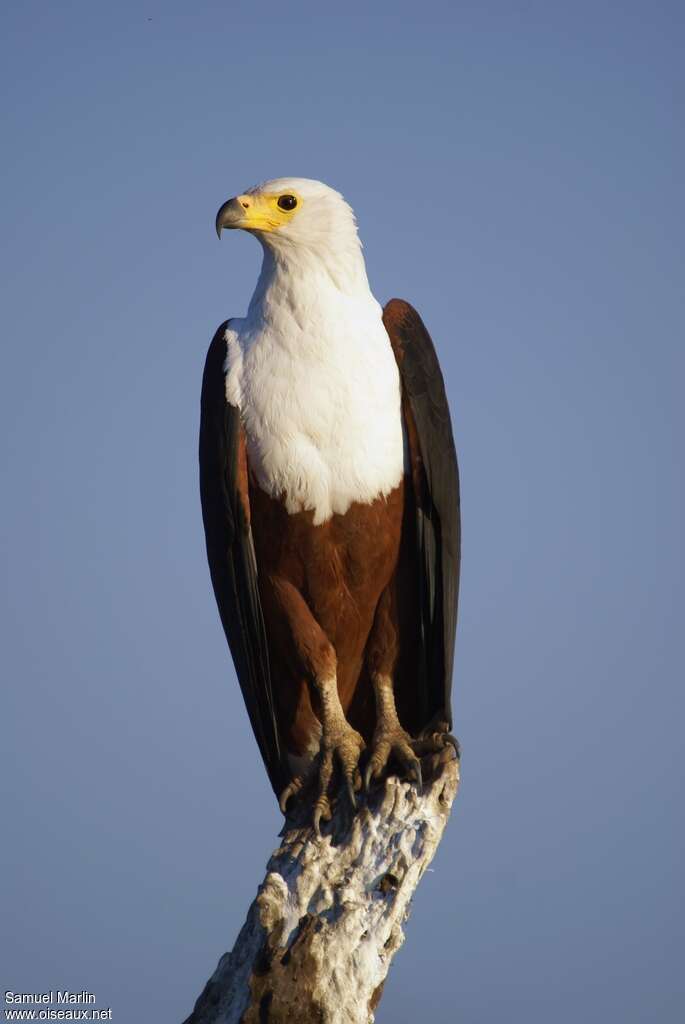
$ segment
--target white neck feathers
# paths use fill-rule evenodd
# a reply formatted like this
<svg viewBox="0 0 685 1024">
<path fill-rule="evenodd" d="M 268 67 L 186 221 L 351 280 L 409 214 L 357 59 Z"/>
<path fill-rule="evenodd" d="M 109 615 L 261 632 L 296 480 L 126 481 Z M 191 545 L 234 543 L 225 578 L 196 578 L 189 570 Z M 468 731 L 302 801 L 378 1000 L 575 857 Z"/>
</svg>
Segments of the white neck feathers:
<svg viewBox="0 0 685 1024">
<path fill-rule="evenodd" d="M 261 239 L 264 249 L 262 270 L 245 319 L 231 321 L 227 332 L 226 391 L 228 401 L 240 407 L 247 440 L 249 466 L 259 485 L 273 497 L 284 500 L 289 512 L 312 510 L 315 525 L 347 510 L 353 502 L 370 502 L 389 493 L 399 484 L 404 468 L 399 373 L 383 322 L 381 308 L 371 293 L 353 215 L 345 203 L 333 232 L 320 224 L 305 239 L 279 239 L 276 232 Z"/>
</svg>

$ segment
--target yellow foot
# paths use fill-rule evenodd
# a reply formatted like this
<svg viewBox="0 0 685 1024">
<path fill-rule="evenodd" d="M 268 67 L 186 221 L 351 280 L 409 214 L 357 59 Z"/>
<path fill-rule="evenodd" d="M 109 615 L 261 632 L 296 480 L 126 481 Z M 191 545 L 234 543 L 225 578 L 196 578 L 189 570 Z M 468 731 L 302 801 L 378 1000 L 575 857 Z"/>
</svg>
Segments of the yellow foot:
<svg viewBox="0 0 685 1024">
<path fill-rule="evenodd" d="M 367 791 L 373 781 L 377 780 L 387 768 L 389 759 L 392 754 L 411 780 L 415 782 L 420 792 L 423 786 L 421 763 L 420 758 L 441 753 L 451 745 L 459 758 L 459 744 L 455 737 L 448 733 L 446 724 L 444 730 L 433 727 L 414 739 L 402 728 L 395 717 L 389 715 L 379 720 L 374 734 L 371 756 L 365 771 L 364 782 Z"/>
<path fill-rule="evenodd" d="M 317 796 L 313 811 L 313 826 L 320 836 L 320 823 L 331 819 L 330 789 L 336 763 L 340 771 L 351 806 L 356 809 L 355 793 L 361 789 L 361 776 L 359 768 L 359 759 L 365 747 L 363 738 L 343 719 L 335 723 L 334 727 L 328 730 L 324 729 L 319 751 L 308 770 L 291 781 L 281 794 L 279 803 L 282 813 L 286 813 L 288 801 L 316 779 L 317 783 Z"/>
</svg>

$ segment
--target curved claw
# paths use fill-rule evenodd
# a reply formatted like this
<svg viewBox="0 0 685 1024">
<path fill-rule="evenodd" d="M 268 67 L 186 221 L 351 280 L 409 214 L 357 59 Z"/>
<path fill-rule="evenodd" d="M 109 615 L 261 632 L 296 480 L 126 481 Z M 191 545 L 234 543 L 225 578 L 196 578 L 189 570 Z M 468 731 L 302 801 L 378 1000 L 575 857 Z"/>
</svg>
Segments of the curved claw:
<svg viewBox="0 0 685 1024">
<path fill-rule="evenodd" d="M 287 806 L 290 798 L 296 795 L 304 788 L 310 777 L 311 769 L 300 775 L 295 776 L 282 791 L 278 801 L 281 811 L 285 816 L 287 812 Z"/>
<path fill-rule="evenodd" d="M 364 776 L 364 789 L 368 794 L 374 773 L 372 760 L 370 761 L 366 768 Z"/>
<path fill-rule="evenodd" d="M 455 751 L 457 759 L 460 759 L 460 745 L 458 740 L 450 733 L 444 733 L 444 742 L 449 745 L 453 747 Z"/>
<path fill-rule="evenodd" d="M 313 817 L 313 824 L 314 830 L 318 838 L 322 837 L 321 829 L 320 828 L 320 823 L 322 814 L 321 809 L 317 806 L 315 809 Z"/>
<path fill-rule="evenodd" d="M 330 821 L 332 816 L 330 805 L 327 797 L 323 794 L 317 801 L 314 808 L 313 819 L 313 827 L 318 838 L 322 837 L 321 829 L 320 825 L 321 821 Z"/>
<path fill-rule="evenodd" d="M 347 776 L 346 779 L 346 787 L 349 800 L 353 810 L 356 810 L 357 806 L 356 800 L 354 792 L 353 783 L 351 777 Z"/>
<path fill-rule="evenodd" d="M 295 780 L 294 780 L 286 786 L 279 797 L 279 806 L 282 813 L 286 816 L 288 800 L 298 791 L 299 787 L 295 787 Z"/>
</svg>

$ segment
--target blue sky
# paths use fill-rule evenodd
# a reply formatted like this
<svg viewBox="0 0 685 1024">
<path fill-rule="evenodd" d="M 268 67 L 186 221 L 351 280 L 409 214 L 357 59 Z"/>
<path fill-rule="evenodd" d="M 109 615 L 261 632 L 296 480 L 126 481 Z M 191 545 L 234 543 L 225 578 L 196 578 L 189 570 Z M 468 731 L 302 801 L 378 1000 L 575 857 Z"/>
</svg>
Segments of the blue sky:
<svg viewBox="0 0 685 1024">
<path fill-rule="evenodd" d="M 183 1019 L 221 955 L 234 941 L 280 824 L 221 634 L 205 563 L 196 470 L 199 385 L 205 350 L 218 323 L 245 310 L 259 269 L 259 249 L 247 235 L 216 241 L 213 216 L 224 199 L 265 178 L 292 174 L 320 178 L 342 190 L 357 212 L 373 290 L 381 302 L 397 294 L 418 307 L 435 339 L 448 387 L 462 472 L 464 552 L 454 693 L 455 729 L 463 744 L 463 785 L 446 838 L 416 897 L 405 946 L 393 966 L 377 1020 L 475 1024 L 674 1023 L 683 1017 L 683 549 L 683 6 L 676 3 L 384 3 L 342 7 L 262 3 L 7 4 L 2 15 L 4 368 L 0 380 L 2 468 L 3 802 L 1 990 L 89 989 L 126 1024 Z"/>
</svg>

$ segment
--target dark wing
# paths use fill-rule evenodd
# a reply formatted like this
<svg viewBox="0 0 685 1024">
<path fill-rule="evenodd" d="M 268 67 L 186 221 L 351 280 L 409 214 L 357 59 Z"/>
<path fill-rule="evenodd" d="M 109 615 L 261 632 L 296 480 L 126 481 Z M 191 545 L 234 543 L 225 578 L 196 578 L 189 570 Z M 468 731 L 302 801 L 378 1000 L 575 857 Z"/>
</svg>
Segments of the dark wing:
<svg viewBox="0 0 685 1024">
<path fill-rule="evenodd" d="M 201 501 L 210 573 L 220 615 L 252 726 L 274 790 L 278 794 L 287 780 L 283 775 L 280 745 L 272 695 L 268 651 L 258 587 L 257 570 L 251 529 L 245 442 L 238 409 L 226 401 L 224 367 L 226 355 L 225 333 L 228 321 L 217 330 L 208 352 L 203 376 L 199 449 Z"/>
<path fill-rule="evenodd" d="M 400 372 L 402 388 L 402 404 L 409 449 L 416 515 L 416 537 L 420 582 L 420 634 L 419 683 L 422 726 L 442 717 L 451 729 L 451 685 L 457 613 L 460 560 L 460 509 L 458 465 L 443 377 L 433 343 L 418 313 L 406 302 L 393 298 L 385 307 L 383 316 Z"/>
</svg>

